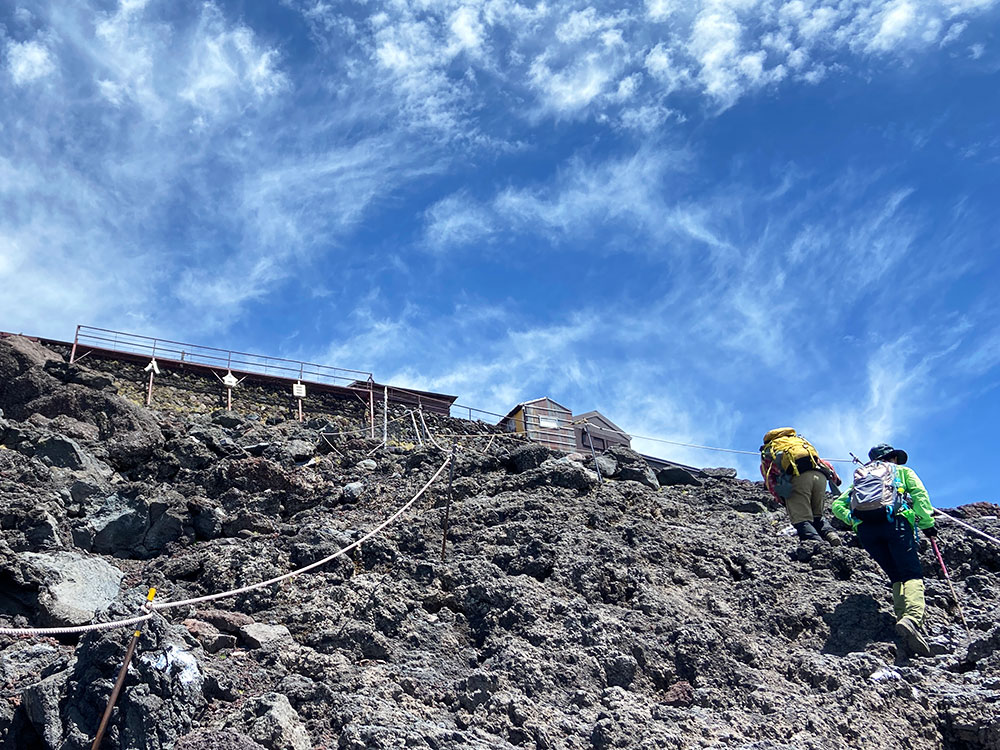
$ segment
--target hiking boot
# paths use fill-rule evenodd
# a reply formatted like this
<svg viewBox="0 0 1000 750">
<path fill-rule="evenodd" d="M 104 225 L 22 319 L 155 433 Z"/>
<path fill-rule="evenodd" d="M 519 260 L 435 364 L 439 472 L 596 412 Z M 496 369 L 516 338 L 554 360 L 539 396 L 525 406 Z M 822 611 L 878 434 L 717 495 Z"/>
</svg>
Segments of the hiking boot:
<svg viewBox="0 0 1000 750">
<path fill-rule="evenodd" d="M 931 651 L 930 646 L 924 638 L 915 622 L 911 618 L 903 616 L 896 624 L 895 628 L 897 633 L 904 638 L 911 651 L 922 656 L 931 656 Z"/>
<path fill-rule="evenodd" d="M 794 526 L 801 542 L 821 541 L 822 540 L 821 536 L 817 533 L 816 529 L 810 521 L 803 521 L 793 525 Z"/>
<path fill-rule="evenodd" d="M 820 536 L 832 546 L 840 546 L 842 543 L 841 537 L 837 533 L 829 521 L 821 516 L 815 518 L 813 522 L 814 527 Z"/>
<path fill-rule="evenodd" d="M 830 546 L 835 547 L 841 546 L 842 540 L 839 534 L 834 530 L 832 529 L 822 534 L 823 539 L 827 541 Z"/>
</svg>

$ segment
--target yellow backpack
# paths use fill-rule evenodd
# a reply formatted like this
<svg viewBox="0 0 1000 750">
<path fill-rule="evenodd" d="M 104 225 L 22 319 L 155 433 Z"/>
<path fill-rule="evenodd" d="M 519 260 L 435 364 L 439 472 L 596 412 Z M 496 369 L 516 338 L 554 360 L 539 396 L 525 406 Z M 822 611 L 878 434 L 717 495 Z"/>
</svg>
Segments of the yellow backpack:
<svg viewBox="0 0 1000 750">
<path fill-rule="evenodd" d="M 773 461 L 783 472 L 798 475 L 802 467 L 807 463 L 809 468 L 816 468 L 820 466 L 818 454 L 813 446 L 802 437 L 797 435 L 793 428 L 778 428 L 765 433 L 761 450 L 761 458 L 766 461 Z"/>
</svg>

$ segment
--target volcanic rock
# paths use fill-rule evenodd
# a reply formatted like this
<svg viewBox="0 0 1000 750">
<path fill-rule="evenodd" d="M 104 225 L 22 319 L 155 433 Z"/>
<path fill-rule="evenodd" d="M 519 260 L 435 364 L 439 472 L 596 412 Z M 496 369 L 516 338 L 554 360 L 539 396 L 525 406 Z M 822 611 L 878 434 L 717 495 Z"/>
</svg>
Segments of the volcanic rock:
<svg viewBox="0 0 1000 750">
<path fill-rule="evenodd" d="M 782 509 L 773 509 L 761 483 L 736 478 L 732 469 L 651 471 L 639 453 L 618 447 L 596 457 L 561 454 L 493 426 L 425 414 L 431 434 L 456 436 L 454 455 L 433 445 L 415 446 L 407 409 L 390 404 L 388 444 L 369 435 L 370 421 L 355 399 L 331 400 L 304 423 L 289 418 L 288 406 L 252 403 L 247 380 L 232 411 L 219 411 L 218 383 L 201 384 L 191 372 L 162 376 L 176 390 L 162 411 L 145 409 L 142 367 L 94 358 L 70 366 L 56 353 L 20 338 L 0 343 L 0 628 L 115 621 L 149 614 L 143 622 L 89 632 L 0 639 L 0 746 L 15 748 L 89 749 L 136 626 L 142 634 L 102 745 L 107 750 L 231 750 L 412 748 L 561 750 L 662 748 L 996 750 L 1000 745 L 1000 548 L 942 519 L 938 542 L 962 606 L 961 614 L 927 541 L 921 540 L 932 657 L 911 655 L 894 631 L 889 583 L 847 529 L 844 546 L 799 545 Z M 1000 535 L 997 506 L 981 503 L 953 514 L 992 536 Z M 147 587 L 157 587 L 154 614 L 144 609 Z M 329 558 L 329 562 L 289 579 L 284 574 Z"/>
<path fill-rule="evenodd" d="M 58 627 L 79 625 L 90 622 L 97 615 L 106 611 L 118 596 L 123 575 L 122 571 L 97 557 L 87 557 L 71 552 L 39 553 L 24 552 L 17 557 L 18 569 L 11 574 L 16 584 L 27 587 L 37 587 L 37 606 L 41 620 L 45 625 Z"/>
</svg>

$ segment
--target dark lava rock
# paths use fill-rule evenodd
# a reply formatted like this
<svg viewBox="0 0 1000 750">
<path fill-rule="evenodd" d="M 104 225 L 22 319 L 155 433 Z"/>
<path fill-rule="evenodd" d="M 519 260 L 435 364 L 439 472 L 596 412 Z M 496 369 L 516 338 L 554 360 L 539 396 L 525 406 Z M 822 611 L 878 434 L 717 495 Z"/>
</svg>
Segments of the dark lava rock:
<svg viewBox="0 0 1000 750">
<path fill-rule="evenodd" d="M 702 468 L 700 471 L 703 476 L 714 479 L 735 479 L 737 475 L 736 469 L 724 467 L 715 467 L 713 468 Z"/>
<path fill-rule="evenodd" d="M 913 657 L 894 632 L 890 586 L 848 529 L 843 547 L 799 545 L 760 483 L 737 479 L 731 469 L 651 471 L 639 454 L 619 447 L 597 457 L 562 455 L 487 425 L 426 415 L 432 434 L 456 436 L 455 464 L 413 500 L 451 452 L 429 444 L 414 447 L 410 413 L 391 406 L 392 444 L 361 436 L 367 425 L 356 402 L 331 400 L 328 413 L 302 424 L 273 409 L 262 419 L 218 409 L 217 385 L 192 395 L 203 411 L 149 411 L 121 394 L 143 394 L 142 370 L 113 372 L 114 363 L 88 359 L 72 367 L 37 343 L 15 338 L 0 341 L 0 627 L 121 619 L 141 612 L 146 589 L 155 585 L 161 609 L 146 623 L 102 746 L 110 750 L 274 750 L 398 748 L 489 749 L 663 748 L 997 750 L 1000 739 L 1000 548 L 954 524 L 941 523 L 939 543 L 970 628 L 966 629 L 931 550 L 922 541 L 932 658 Z M 133 630 L 123 628 L 55 638 L 0 639 L 0 743 L 5 748 L 89 749 Z M 995 537 L 1000 534 L 997 505 L 977 504 L 954 514 Z M 182 602 L 227 591 L 223 598 Z"/>
<path fill-rule="evenodd" d="M 268 750 L 244 734 L 229 730 L 200 730 L 181 737 L 174 746 L 174 750 Z"/>
<path fill-rule="evenodd" d="M 517 448 L 510 455 L 508 463 L 511 470 L 517 473 L 521 473 L 541 467 L 542 463 L 552 456 L 553 452 L 544 446 L 537 444 L 529 444 Z"/>
<path fill-rule="evenodd" d="M 682 485 L 699 486 L 703 483 L 694 474 L 686 469 L 679 467 L 667 467 L 657 471 L 656 476 L 658 481 L 661 486 L 673 486 Z"/>
</svg>

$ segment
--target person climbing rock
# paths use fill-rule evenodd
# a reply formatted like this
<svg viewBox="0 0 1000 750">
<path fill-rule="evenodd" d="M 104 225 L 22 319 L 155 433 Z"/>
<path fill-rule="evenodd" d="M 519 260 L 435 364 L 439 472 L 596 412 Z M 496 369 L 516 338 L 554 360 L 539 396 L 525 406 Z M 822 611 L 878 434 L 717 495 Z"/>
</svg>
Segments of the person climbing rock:
<svg viewBox="0 0 1000 750">
<path fill-rule="evenodd" d="M 922 633 L 925 611 L 924 583 L 918 553 L 917 537 L 918 529 L 931 538 L 937 534 L 929 495 L 916 473 L 905 465 L 908 458 L 907 453 L 884 443 L 875 446 L 868 452 L 869 462 L 855 469 L 852 485 L 834 501 L 832 508 L 838 518 L 853 527 L 859 542 L 888 576 L 892 584 L 896 630 L 913 652 L 926 656 L 931 654 L 930 648 Z"/>
<path fill-rule="evenodd" d="M 760 470 L 767 488 L 779 503 L 785 506 L 789 518 L 801 541 L 816 541 L 825 540 L 832 546 L 841 545 L 841 539 L 824 515 L 827 481 L 839 492 L 840 479 L 832 465 L 819 457 L 815 448 L 791 428 L 778 428 L 765 433 L 760 449 L 761 457 Z"/>
</svg>

